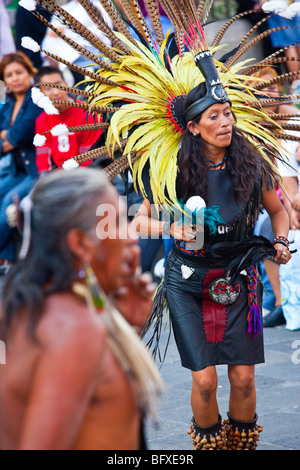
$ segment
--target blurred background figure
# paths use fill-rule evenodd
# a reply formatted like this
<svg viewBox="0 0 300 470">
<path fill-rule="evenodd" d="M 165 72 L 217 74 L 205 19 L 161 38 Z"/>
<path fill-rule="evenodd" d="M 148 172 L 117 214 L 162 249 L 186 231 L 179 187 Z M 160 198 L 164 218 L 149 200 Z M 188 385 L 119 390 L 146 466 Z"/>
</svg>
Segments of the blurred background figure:
<svg viewBox="0 0 300 470">
<path fill-rule="evenodd" d="M 11 3 L 11 0 L 0 0 L 0 59 L 6 54 L 14 52 L 16 48 L 10 24 L 10 21 L 8 13 L 6 9 L 6 6 Z"/>
<path fill-rule="evenodd" d="M 254 9 L 254 12 L 245 16 L 244 19 L 247 20 L 254 26 L 257 22 L 262 20 L 267 17 L 267 16 L 263 10 L 261 10 L 261 4 L 260 0 L 236 0 L 237 6 L 237 14 L 243 13 Z M 275 50 L 269 35 L 267 37 L 263 38 L 261 43 L 264 50 L 265 56 L 271 55 Z M 268 24 L 265 20 L 257 29 L 258 34 L 262 33 L 268 29 Z"/>
<path fill-rule="evenodd" d="M 285 48 L 284 53 L 286 57 L 295 57 L 300 59 L 300 47 L 299 43 L 300 33 L 300 16 L 298 13 L 293 19 L 287 19 L 277 14 L 275 15 L 270 15 L 268 19 L 268 27 L 271 28 L 287 26 L 289 28 L 274 32 L 270 35 L 270 39 L 274 48 L 277 49 Z M 288 61 L 285 65 L 287 72 L 294 72 L 299 70 L 299 61 Z M 291 92 L 295 91 L 300 84 L 299 80 L 295 80 L 291 86 Z M 286 8 L 291 3 L 298 3 L 300 0 L 293 0 L 289 1 L 281 0 L 281 5 L 286 4 Z M 259 2 L 261 6 L 266 3 L 266 0 L 262 0 Z"/>
<path fill-rule="evenodd" d="M 37 178 L 37 172 L 35 154 L 35 149 L 33 142 L 35 127 L 35 120 L 43 110 L 35 105 L 31 98 L 31 90 L 36 70 L 27 56 L 18 50 L 17 52 L 5 55 L 0 64 L 0 80 L 4 81 L 7 89 L 8 95 L 5 103 L 0 110 L 0 270 L 5 272 L 9 266 L 15 261 L 17 244 L 12 230 L 7 223 L 6 216 L 6 209 L 13 201 L 14 195 L 21 199 L 27 195 Z"/>
<path fill-rule="evenodd" d="M 83 109 L 68 106 L 68 102 L 75 100 L 65 91 L 59 88 L 61 86 L 66 85 L 62 71 L 56 67 L 47 66 L 40 68 L 35 78 L 36 83 L 40 82 L 50 84 L 39 86 L 42 93 L 49 98 L 55 100 L 60 101 L 66 104 L 54 105 L 59 112 L 56 114 L 48 114 L 44 111 L 36 121 L 36 134 L 44 137 L 44 142 L 36 147 L 36 162 L 39 174 L 45 171 L 52 170 L 62 165 L 65 161 L 82 153 L 87 152 L 102 133 L 102 130 L 84 131 L 80 131 L 76 132 L 68 131 L 68 127 L 80 126 L 93 123 L 98 122 L 98 118 L 91 113 Z M 64 129 L 59 132 L 55 135 L 48 131 L 59 125 L 64 125 Z M 82 162 L 83 167 L 91 162 L 90 161 Z M 51 87 L 52 84 L 57 87 Z M 82 101 L 77 99 L 78 102 Z"/>
<path fill-rule="evenodd" d="M 29 57 L 33 64 L 37 69 L 41 67 L 43 62 L 40 52 L 37 53 L 23 47 L 21 43 L 22 37 L 27 37 L 28 36 L 35 40 L 39 44 L 41 44 L 43 40 L 46 33 L 47 27 L 37 18 L 29 11 L 22 7 L 18 5 L 16 13 L 15 23 L 16 33 L 16 45 L 17 49 L 25 53 Z M 52 17 L 52 14 L 44 9 L 40 6 L 36 4 L 36 11 L 46 19 L 50 21 Z"/>
<path fill-rule="evenodd" d="M 164 36 L 166 36 L 167 32 L 171 29 L 173 28 L 171 23 L 168 17 L 162 7 L 159 4 L 159 9 L 160 21 L 162 29 Z M 151 33 L 154 34 L 150 19 L 144 2 L 143 0 L 138 0 L 138 3 L 144 18 L 145 18 L 149 28 L 150 28 Z M 126 17 L 126 11 L 124 7 L 123 2 L 120 0 L 115 0 L 114 2 L 119 11 Z M 136 34 L 134 30 L 129 27 L 130 31 L 133 36 L 139 40 L 140 39 Z"/>
<path fill-rule="evenodd" d="M 87 59 L 53 32 L 50 28 L 47 28 L 45 36 L 42 44 L 42 48 L 62 58 L 82 67 L 92 66 L 91 61 Z M 76 19 L 89 29 L 93 34 L 101 39 L 105 44 L 110 45 L 110 42 L 104 34 L 100 31 L 95 23 L 91 19 L 82 5 L 76 0 L 70 0 L 61 6 Z M 94 47 L 85 39 L 80 35 L 63 25 L 57 16 L 53 16 L 51 22 L 54 26 L 62 32 L 68 37 L 95 54 L 99 54 L 99 50 Z M 50 65 L 58 67 L 62 70 L 70 86 L 82 80 L 83 76 L 73 70 L 70 76 L 70 70 L 66 68 L 63 64 L 59 64 L 54 60 L 43 55 L 43 65 Z M 108 26 L 113 30 L 113 25 L 111 19 L 102 6 L 99 0 L 92 0 L 92 2 L 99 11 L 103 19 Z"/>
<path fill-rule="evenodd" d="M 149 275 L 141 275 L 139 267 L 139 250 L 134 239 L 130 237 L 125 205 L 120 204 L 116 190 L 110 184 L 104 173 L 98 170 L 85 168 L 71 173 L 53 172 L 40 179 L 36 185 L 24 214 L 24 237 L 28 242 L 22 257 L 8 274 L 3 291 L 2 311 L 0 315 L 0 339 L 4 338 L 7 345 L 7 366 L 0 367 L 0 449 L 13 450 L 138 450 L 145 449 L 146 444 L 143 429 L 143 420 L 148 416 L 155 416 L 157 399 L 163 388 L 162 380 L 150 354 L 133 327 L 139 331 L 149 316 L 155 287 Z M 102 204 L 119 222 L 116 229 L 105 233 L 106 224 L 101 224 L 103 217 L 97 213 Z"/>
<path fill-rule="evenodd" d="M 265 292 L 263 296 L 263 308 L 269 312 L 263 319 L 263 323 L 264 327 L 274 327 L 285 323 L 285 319 L 282 306 L 282 293 L 280 277 L 280 268 L 279 264 L 269 258 L 260 263 L 262 280 L 265 288 Z M 278 170 L 283 180 L 282 191 L 278 186 L 277 191 L 279 196 L 289 215 L 290 221 L 290 226 L 296 226 L 295 213 L 291 211 L 291 205 L 298 188 L 298 182 L 296 178 L 291 177 L 289 167 L 285 164 L 278 162 Z M 256 228 L 256 234 L 264 236 L 271 241 L 274 239 L 274 235 L 271 224 L 270 218 L 264 209 L 259 216 Z M 288 103 L 280 103 L 280 100 L 276 104 L 270 105 L 266 108 L 269 113 L 287 114 L 300 114 L 300 110 L 292 102 Z M 282 85 L 273 83 L 260 90 L 263 99 L 284 97 L 285 91 Z M 252 76 L 258 78 L 263 82 L 268 81 L 279 76 L 274 67 L 264 67 Z M 290 141 L 285 143 L 286 148 L 288 152 L 295 152 L 295 147 L 297 147 L 297 142 Z M 253 87 L 260 82 L 252 82 Z M 287 121 L 282 120 L 282 124 Z"/>
</svg>

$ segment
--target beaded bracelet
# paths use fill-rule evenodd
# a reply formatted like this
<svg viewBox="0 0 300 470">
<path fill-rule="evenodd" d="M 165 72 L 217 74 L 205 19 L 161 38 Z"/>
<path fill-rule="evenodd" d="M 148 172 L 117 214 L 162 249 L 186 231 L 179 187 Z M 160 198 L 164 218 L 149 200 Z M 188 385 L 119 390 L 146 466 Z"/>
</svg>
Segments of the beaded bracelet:
<svg viewBox="0 0 300 470">
<path fill-rule="evenodd" d="M 281 243 L 287 247 L 288 249 L 289 245 L 289 241 L 286 237 L 282 236 L 277 236 L 273 241 L 272 243 L 273 245 L 277 243 Z"/>
</svg>

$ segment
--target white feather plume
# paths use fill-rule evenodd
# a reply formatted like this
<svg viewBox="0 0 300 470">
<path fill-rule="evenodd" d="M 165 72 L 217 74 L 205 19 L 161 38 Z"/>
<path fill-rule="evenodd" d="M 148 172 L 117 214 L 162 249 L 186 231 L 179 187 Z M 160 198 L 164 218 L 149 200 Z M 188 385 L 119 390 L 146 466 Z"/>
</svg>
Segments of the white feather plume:
<svg viewBox="0 0 300 470">
<path fill-rule="evenodd" d="M 46 141 L 46 137 L 45 136 L 40 134 L 36 134 L 33 140 L 33 144 L 37 147 L 40 147 L 44 145 Z"/>
<path fill-rule="evenodd" d="M 65 135 L 66 134 L 69 132 L 68 127 L 64 124 L 59 124 L 55 126 L 50 131 L 53 136 Z"/>
<path fill-rule="evenodd" d="M 38 52 L 40 51 L 40 47 L 38 43 L 35 40 L 28 36 L 24 36 L 21 40 L 21 44 L 23 48 L 28 49 L 34 52 Z"/>
<path fill-rule="evenodd" d="M 288 5 L 287 1 L 285 0 L 272 0 L 268 1 L 262 5 L 262 9 L 267 13 L 273 12 L 278 13 L 282 11 L 287 9 Z"/>
<path fill-rule="evenodd" d="M 20 0 L 19 3 L 20 6 L 29 11 L 32 11 L 36 9 L 36 5 L 34 0 Z"/>
<path fill-rule="evenodd" d="M 52 101 L 48 100 L 51 101 L 44 106 L 44 111 L 47 113 L 45 114 L 52 115 L 58 115 L 59 113 L 59 112 L 51 102 Z"/>
<path fill-rule="evenodd" d="M 293 3 L 285 10 L 279 13 L 279 15 L 287 19 L 291 19 L 295 17 L 300 11 L 300 3 Z"/>
<path fill-rule="evenodd" d="M 33 87 L 31 91 L 31 93 L 32 101 L 37 105 L 40 99 L 44 97 L 45 96 L 38 87 Z"/>
<path fill-rule="evenodd" d="M 38 100 L 36 104 L 44 110 L 48 115 L 52 115 L 54 114 L 58 115 L 59 113 L 59 112 L 52 103 L 49 97 L 48 97 L 43 94 L 42 95 Z"/>
<path fill-rule="evenodd" d="M 76 168 L 80 166 L 79 165 L 74 158 L 72 158 L 67 160 L 63 163 L 62 167 L 63 165 L 64 170 L 71 170 Z"/>
</svg>

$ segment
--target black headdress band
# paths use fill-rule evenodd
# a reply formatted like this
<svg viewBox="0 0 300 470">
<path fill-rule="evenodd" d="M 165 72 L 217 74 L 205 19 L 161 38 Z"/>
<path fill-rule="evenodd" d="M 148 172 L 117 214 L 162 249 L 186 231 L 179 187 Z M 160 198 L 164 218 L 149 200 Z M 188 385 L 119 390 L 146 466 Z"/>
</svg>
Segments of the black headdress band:
<svg viewBox="0 0 300 470">
<path fill-rule="evenodd" d="M 206 95 L 193 103 L 185 110 L 185 118 L 186 122 L 192 121 L 205 110 L 212 105 L 218 103 L 224 103 L 228 102 L 231 104 L 225 89 L 221 81 L 213 59 L 212 53 L 208 50 L 198 53 L 194 58 L 195 63 L 200 70 L 205 79 L 206 91 Z"/>
</svg>

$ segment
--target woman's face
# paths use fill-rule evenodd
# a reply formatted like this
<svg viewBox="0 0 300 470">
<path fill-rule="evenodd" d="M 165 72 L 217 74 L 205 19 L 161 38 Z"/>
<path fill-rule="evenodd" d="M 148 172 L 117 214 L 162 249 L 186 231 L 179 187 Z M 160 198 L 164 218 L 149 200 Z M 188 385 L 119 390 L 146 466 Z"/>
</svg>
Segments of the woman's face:
<svg viewBox="0 0 300 470">
<path fill-rule="evenodd" d="M 202 114 L 199 123 L 193 123 L 189 127 L 190 131 L 200 135 L 202 139 L 204 147 L 206 146 L 218 148 L 226 148 L 230 145 L 232 136 L 233 114 L 232 116 L 231 108 L 229 103 L 220 104 L 216 103 L 205 110 Z"/>
<path fill-rule="evenodd" d="M 30 89 L 32 80 L 32 76 L 23 65 L 17 62 L 12 62 L 5 67 L 3 74 L 5 84 L 10 91 L 15 95 L 26 94 L 29 89 Z"/>
</svg>

